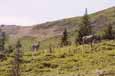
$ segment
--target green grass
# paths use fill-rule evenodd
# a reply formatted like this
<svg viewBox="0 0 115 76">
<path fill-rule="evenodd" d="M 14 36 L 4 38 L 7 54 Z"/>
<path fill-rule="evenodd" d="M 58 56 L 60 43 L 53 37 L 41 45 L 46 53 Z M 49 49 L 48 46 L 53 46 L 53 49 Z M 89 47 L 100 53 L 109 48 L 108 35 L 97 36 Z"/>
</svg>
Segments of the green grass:
<svg viewBox="0 0 115 76">
<path fill-rule="evenodd" d="M 80 76 L 84 75 L 85 76 L 96 76 L 96 70 L 99 69 L 107 72 L 109 74 L 105 76 L 115 76 L 115 74 L 111 74 L 115 72 L 115 41 L 111 40 L 113 41 L 104 41 L 100 43 L 94 45 L 92 49 L 90 46 L 91 45 L 84 45 L 76 46 L 74 45 L 68 46 L 61 48 L 52 48 L 52 51 L 48 50 L 50 49 L 44 50 L 46 49 L 37 51 L 39 52 L 34 53 L 34 56 L 32 56 L 32 52 L 30 51 L 23 51 L 23 61 L 21 66 L 22 72 L 21 71 L 22 76 L 77 76 L 79 74 Z M 11 68 L 11 64 L 12 56 L 14 54 L 10 54 L 12 55 L 8 56 L 7 60 L 0 62 L 0 76 L 9 76 Z"/>
<path fill-rule="evenodd" d="M 34 57 L 32 54 L 31 47 L 33 42 L 39 41 L 39 39 L 31 37 L 23 37 L 21 40 L 21 41 L 23 45 L 22 51 L 23 53 L 23 61 L 21 65 L 21 76 L 97 76 L 96 74 L 96 70 L 104 71 L 109 74 L 105 76 L 115 76 L 114 72 L 115 74 L 115 40 L 107 41 L 103 41 L 100 43 L 95 44 L 91 49 L 91 46 L 89 45 L 79 45 L 77 46 L 73 44 L 71 46 L 67 46 L 62 48 L 57 48 L 57 46 L 60 42 L 61 38 L 59 35 L 59 37 L 55 37 L 51 38 L 41 41 L 40 50 L 39 49 L 36 53 L 32 53 L 34 54 Z M 52 22 L 46 23 L 50 26 L 54 26 L 58 25 L 60 26 L 64 26 L 67 24 L 73 26 L 70 28 L 74 27 L 74 29 L 77 29 L 78 25 L 80 25 L 81 21 L 81 17 L 74 17 L 72 18 L 66 19 L 54 22 L 53 24 Z M 9 55 L 6 60 L 0 62 L 0 76 L 10 76 L 11 68 L 12 67 L 11 62 L 13 58 L 13 53 Z M 110 9 L 98 12 L 90 15 L 91 21 L 94 21 L 102 15 L 106 16 L 113 24 L 115 21 L 114 12 L 114 8 L 110 8 Z M 77 35 L 76 30 L 71 29 L 69 33 L 69 40 L 74 42 L 76 35 Z M 14 40 L 9 40 L 7 45 L 6 46 L 15 44 L 16 40 L 12 39 Z M 51 52 L 49 48 L 50 44 L 52 46 L 52 50 Z M 74 26 L 75 24 L 76 28 Z M 114 28 L 114 23 L 113 26 Z M 96 31 L 97 33 L 97 30 Z"/>
</svg>

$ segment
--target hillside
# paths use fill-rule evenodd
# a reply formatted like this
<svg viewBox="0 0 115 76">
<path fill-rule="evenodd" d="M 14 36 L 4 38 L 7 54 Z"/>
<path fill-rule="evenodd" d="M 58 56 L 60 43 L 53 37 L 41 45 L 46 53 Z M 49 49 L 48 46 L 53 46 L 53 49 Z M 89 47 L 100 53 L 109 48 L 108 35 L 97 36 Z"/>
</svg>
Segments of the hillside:
<svg viewBox="0 0 115 76">
<path fill-rule="evenodd" d="M 70 33 L 71 31 L 71 33 L 75 31 L 77 30 L 75 29 L 78 29 L 80 24 L 82 20 L 82 17 L 71 17 L 73 18 L 64 19 L 51 22 L 47 22 L 42 24 L 38 24 L 33 27 L 32 30 L 33 34 L 40 34 L 44 37 L 41 38 L 47 38 L 56 36 L 61 35 L 62 35 L 62 33 L 65 27 L 66 28 L 67 28 Z M 105 27 L 106 22 L 110 22 L 113 26 L 114 29 L 115 27 L 115 7 L 110 7 L 112 8 L 105 9 L 101 11 L 99 11 L 95 13 L 89 15 L 91 23 L 92 27 L 93 25 L 93 30 L 97 32 L 98 31 L 99 31 Z"/>
<path fill-rule="evenodd" d="M 26 51 L 23 51 L 23 60 L 21 66 L 21 76 L 115 76 L 115 41 L 111 40 L 112 41 L 104 41 L 100 43 L 94 45 L 92 49 L 90 46 L 91 45 L 85 45 L 75 46 L 75 45 L 63 47 L 64 48 L 53 48 L 53 49 L 51 52 L 49 49 L 45 50 L 40 50 L 37 52 L 32 56 L 32 53 L 29 49 L 26 53 Z M 10 76 L 11 72 L 11 61 L 13 57 L 13 54 L 9 54 L 6 60 L 0 62 L 0 76 Z M 105 75 L 98 75 L 99 73 Z"/>
<path fill-rule="evenodd" d="M 35 37 L 40 39 L 41 40 L 56 36 L 61 35 L 65 27 L 66 28 L 70 31 L 68 32 L 72 32 L 76 30 L 80 24 L 81 22 L 81 17 L 74 17 L 72 18 L 65 19 L 49 22 L 47 22 L 42 24 L 38 24 L 31 26 L 23 26 L 9 25 L 11 26 L 6 25 L 3 27 L 2 27 L 9 35 L 17 38 L 24 37 Z M 110 22 L 112 23 L 113 27 L 115 27 L 115 7 L 110 7 L 112 8 L 105 9 L 101 11 L 91 14 L 90 15 L 91 24 L 93 27 L 94 31 L 97 30 L 95 31 L 102 29 L 104 26 L 105 22 L 109 21 Z M 105 18 L 107 17 L 108 19 Z"/>
</svg>

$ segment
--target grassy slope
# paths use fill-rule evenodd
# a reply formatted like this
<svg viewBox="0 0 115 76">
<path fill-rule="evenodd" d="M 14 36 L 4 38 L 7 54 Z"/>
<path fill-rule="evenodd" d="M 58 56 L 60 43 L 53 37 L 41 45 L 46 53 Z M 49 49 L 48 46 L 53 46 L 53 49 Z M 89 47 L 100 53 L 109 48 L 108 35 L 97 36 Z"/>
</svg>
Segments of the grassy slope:
<svg viewBox="0 0 115 76">
<path fill-rule="evenodd" d="M 62 27 L 67 27 L 69 32 L 69 37 L 70 41 L 74 42 L 75 39 L 77 35 L 77 31 L 78 27 L 80 24 L 82 20 L 81 21 L 81 17 L 72 17 L 74 18 L 70 18 L 57 21 L 45 23 L 40 25 L 36 25 L 34 28 L 37 30 L 38 30 L 37 27 L 39 28 L 39 26 L 46 28 L 52 28 L 54 26 L 58 26 L 57 29 L 61 26 Z M 91 23 L 96 26 L 93 27 L 93 32 L 95 27 L 96 27 L 95 33 L 96 31 L 98 34 L 102 34 L 104 32 L 99 31 L 101 30 L 105 28 L 105 27 L 104 23 L 108 22 L 103 20 L 105 19 L 101 17 L 103 17 L 103 16 L 108 18 L 108 21 L 111 22 L 113 26 L 113 29 L 115 29 L 115 7 L 111 7 L 113 8 L 109 8 L 95 13 L 89 15 L 90 17 Z M 43 41 L 42 40 L 41 48 L 47 48 L 49 45 L 50 44 L 54 45 L 57 44 L 61 38 L 62 37 L 59 36 L 55 37 L 49 38 Z M 62 32 L 64 31 L 62 30 L 61 30 Z"/>
<path fill-rule="evenodd" d="M 74 45 L 61 48 L 54 48 L 52 52 L 51 52 L 47 49 L 48 50 L 44 50 L 38 51 L 36 54 L 35 52 L 33 57 L 32 58 L 32 53 L 31 51 L 25 52 L 24 53 L 22 67 L 22 76 L 77 76 L 77 74 L 88 76 L 96 76 L 96 70 L 98 69 L 106 71 L 109 75 L 105 75 L 108 76 L 115 76 L 115 74 L 111 74 L 114 73 L 115 73 L 115 41 L 104 41 L 100 43 L 94 45 L 93 49 L 91 49 L 91 47 L 89 45 L 75 46 Z M 11 68 L 10 61 L 12 60 L 12 56 L 14 54 L 11 54 L 11 56 L 8 57 L 8 59 L 2 62 L 0 62 L 0 76 L 7 76 L 9 75 L 9 71 Z"/>
<path fill-rule="evenodd" d="M 55 36 L 47 38 L 46 40 L 32 37 L 27 36 L 29 37 L 24 37 L 21 39 L 24 45 L 27 45 L 23 47 L 25 48 L 24 49 L 28 50 L 32 49 L 31 48 L 32 43 L 37 41 L 44 40 L 42 41 L 41 42 L 41 47 L 39 48 L 44 49 L 45 49 L 49 47 L 49 45 L 57 46 L 58 43 L 59 45 L 61 38 L 61 36 L 63 31 L 64 27 L 68 27 L 69 33 L 69 38 L 71 42 L 72 40 L 72 44 L 74 42 L 77 35 L 77 30 L 75 29 L 78 29 L 78 25 L 80 25 L 81 21 L 81 17 L 72 17 L 74 18 L 70 18 L 56 21 L 52 22 L 50 22 L 34 26 L 33 30 L 34 29 L 38 30 L 43 28 L 45 29 L 49 29 L 50 27 L 50 30 L 53 26 L 57 26 L 56 30 L 57 29 L 61 31 L 60 35 L 58 35 L 55 33 L 56 36 L 54 37 Z M 109 20 L 109 21 L 113 23 L 113 27 L 115 27 L 115 7 L 111 7 L 113 8 L 109 8 L 95 13 L 89 15 L 90 17 L 91 22 L 94 24 L 98 23 L 97 24 L 96 27 L 100 29 L 101 23 L 103 24 L 104 23 L 100 17 L 101 15 L 102 17 L 102 15 L 107 17 Z M 15 41 L 15 39 L 11 40 L 10 39 L 11 43 L 10 41 L 11 45 L 13 41 L 14 43 Z M 63 27 L 63 29 L 60 30 L 60 27 Z M 49 32 L 47 32 L 47 35 L 49 35 Z M 98 32 L 97 29 L 96 32 Z M 52 33 L 54 33 L 53 30 Z M 97 21 L 96 23 L 94 22 Z M 101 29 L 103 29 L 102 27 Z"/>
<path fill-rule="evenodd" d="M 75 30 L 79 28 L 78 27 L 80 24 L 82 20 L 81 18 L 82 18 L 80 15 L 79 17 L 65 18 L 67 19 L 58 20 L 44 23 L 31 26 L 24 26 L 24 27 L 12 25 L 11 26 L 5 25 L 3 29 L 7 34 L 11 35 L 12 38 L 15 39 L 22 37 L 32 37 L 30 36 L 35 37 L 40 39 L 38 40 L 43 40 L 48 38 L 56 36 L 61 35 L 62 31 L 63 33 L 64 28 L 67 28 L 69 32 L 72 32 L 74 36 L 74 34 Z M 103 25 L 106 21 L 103 21 L 103 18 L 99 16 L 105 15 L 103 16 L 105 16 L 110 20 L 107 20 L 113 23 L 114 23 L 113 25 L 115 28 L 115 11 L 115 7 L 113 7 L 106 9 L 89 15 L 90 17 L 91 23 L 96 25 L 94 26 L 97 27 L 99 30 L 100 28 L 99 26 Z"/>
<path fill-rule="evenodd" d="M 61 26 L 61 27 L 65 27 L 69 29 L 67 30 L 72 30 L 70 31 L 75 30 L 75 27 L 77 30 L 78 26 L 78 24 L 79 26 L 82 20 L 82 17 L 80 16 L 78 17 L 74 17 L 60 20 L 49 22 L 41 24 L 39 24 L 33 27 L 34 31 L 36 29 L 37 30 L 41 28 L 39 27 L 44 28 L 48 28 L 46 29 L 51 28 L 54 26 L 59 26 L 57 28 Z M 89 16 L 91 23 L 95 24 L 99 23 L 100 24 L 95 26 L 99 29 L 100 29 L 99 26 L 101 25 L 99 20 L 102 20 L 101 23 L 106 23 L 104 22 L 103 21 L 102 15 L 103 16 L 107 17 L 109 22 L 115 23 L 115 7 L 110 7 L 112 8 L 105 9 L 101 11 L 99 11 L 95 13 L 89 14 Z M 96 23 L 94 22 L 97 21 Z M 104 26 L 103 24 L 102 26 Z M 113 25 L 114 27 L 114 24 Z"/>
<path fill-rule="evenodd" d="M 105 41 L 94 46 L 97 49 L 93 50 L 92 51 L 89 45 L 79 46 L 74 46 L 74 45 L 62 48 L 57 48 L 53 49 L 53 53 L 49 53 L 49 50 L 41 50 L 40 52 L 35 53 L 34 59 L 32 59 L 32 56 L 30 51 L 31 49 L 31 45 L 34 41 L 38 41 L 38 39 L 30 38 L 22 38 L 22 42 L 24 46 L 23 48 L 24 54 L 23 58 L 24 60 L 23 64 L 22 65 L 23 73 L 22 71 L 23 76 L 60 76 L 71 76 L 79 74 L 84 74 L 87 76 L 96 76 L 95 71 L 96 73 L 96 69 L 100 69 L 105 70 L 108 72 L 115 72 L 115 51 L 115 41 Z M 112 23 L 114 23 L 115 21 L 114 12 L 113 12 L 115 8 L 110 8 L 110 9 L 98 12 L 99 13 L 91 14 L 90 16 L 92 21 L 94 21 L 101 15 L 107 16 Z M 2 62 L 0 62 L 0 76 L 8 76 L 11 65 L 9 64 L 12 58 L 11 55 L 8 59 Z M 76 25 L 80 24 L 81 18 L 79 17 L 73 17 L 75 18 L 65 19 L 62 21 L 61 21 L 51 24 L 52 26 L 57 25 L 63 26 L 67 24 L 72 25 Z M 47 48 L 48 49 L 49 45 L 50 44 L 54 46 L 55 46 L 55 43 L 60 42 L 57 40 L 60 40 L 60 37 L 53 37 L 55 38 L 50 38 L 46 40 L 42 41 L 41 45 L 41 49 Z M 70 39 L 74 40 L 75 36 L 75 32 L 73 30 L 70 35 Z M 115 75 L 107 75 L 110 76 L 115 76 Z M 13 40 L 11 43 L 16 41 Z"/>
</svg>

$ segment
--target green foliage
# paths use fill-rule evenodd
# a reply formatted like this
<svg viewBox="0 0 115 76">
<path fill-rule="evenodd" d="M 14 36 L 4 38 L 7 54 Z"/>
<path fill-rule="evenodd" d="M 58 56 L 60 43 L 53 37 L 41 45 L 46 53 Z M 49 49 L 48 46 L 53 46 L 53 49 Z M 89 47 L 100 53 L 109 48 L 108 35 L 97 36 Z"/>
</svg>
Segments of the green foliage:
<svg viewBox="0 0 115 76">
<path fill-rule="evenodd" d="M 89 18 L 87 11 L 87 10 L 86 8 L 85 15 L 84 14 L 83 18 L 79 31 L 82 36 L 90 35 L 92 33 L 91 26 Z"/>
<path fill-rule="evenodd" d="M 76 40 L 76 42 L 80 42 L 79 43 L 82 41 L 82 37 L 85 36 L 93 34 L 92 33 L 91 25 L 90 24 L 89 17 L 87 13 L 87 9 L 86 8 L 85 15 L 83 17 L 82 22 L 78 31 L 78 36 Z"/>
</svg>

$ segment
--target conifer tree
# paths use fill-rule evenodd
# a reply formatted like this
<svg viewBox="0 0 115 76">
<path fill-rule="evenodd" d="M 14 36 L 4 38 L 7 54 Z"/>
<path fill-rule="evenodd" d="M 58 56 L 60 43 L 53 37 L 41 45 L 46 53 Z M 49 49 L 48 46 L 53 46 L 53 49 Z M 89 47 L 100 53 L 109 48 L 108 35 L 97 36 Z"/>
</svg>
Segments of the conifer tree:
<svg viewBox="0 0 115 76">
<path fill-rule="evenodd" d="M 0 51 L 4 51 L 5 47 L 6 35 L 6 33 L 1 30 L 3 29 L 0 29 Z"/>
<path fill-rule="evenodd" d="M 87 11 L 87 7 L 85 10 L 85 14 L 82 19 L 82 22 L 79 28 L 78 32 L 78 36 L 76 40 L 77 43 L 77 41 L 80 42 L 82 41 L 82 37 L 85 36 L 92 34 L 92 29 L 90 24 L 89 17 Z"/>
<path fill-rule="evenodd" d="M 68 33 L 66 28 L 63 33 L 63 35 L 61 41 L 61 46 L 65 46 L 68 45 Z"/>
<path fill-rule="evenodd" d="M 14 55 L 14 59 L 12 63 L 12 65 L 11 76 L 21 76 L 21 68 L 20 68 L 22 59 L 22 55 L 21 48 L 22 46 L 19 40 L 16 45 L 16 51 Z"/>
<path fill-rule="evenodd" d="M 5 45 L 6 37 L 6 33 L 4 31 L 2 35 L 3 36 L 2 43 L 3 46 L 2 47 L 3 51 L 5 49 Z"/>
</svg>

